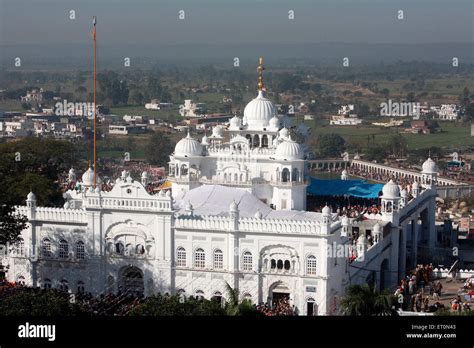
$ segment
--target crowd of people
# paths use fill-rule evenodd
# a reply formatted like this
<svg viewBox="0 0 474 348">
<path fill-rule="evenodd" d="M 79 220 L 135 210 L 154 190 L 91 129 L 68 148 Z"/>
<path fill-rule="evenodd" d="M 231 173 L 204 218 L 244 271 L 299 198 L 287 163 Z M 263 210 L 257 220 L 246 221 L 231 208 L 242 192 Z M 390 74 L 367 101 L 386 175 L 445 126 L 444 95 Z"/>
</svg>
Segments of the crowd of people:
<svg viewBox="0 0 474 348">
<path fill-rule="evenodd" d="M 399 300 L 399 305 L 403 308 L 415 312 L 435 312 L 447 308 L 441 301 L 441 297 L 443 290 L 442 282 L 433 278 L 433 264 L 418 264 L 415 270 L 402 279 L 394 294 Z M 470 303 L 466 300 L 463 301 L 460 295 L 456 295 L 450 302 L 451 310 L 460 313 L 463 311 L 470 311 Z"/>
<path fill-rule="evenodd" d="M 363 214 L 369 213 L 372 214 L 378 214 L 380 211 L 380 207 L 378 204 L 378 199 L 372 199 L 349 196 L 345 195 L 346 196 L 308 196 L 307 203 L 308 210 L 311 211 L 321 212 L 324 206 L 328 205 L 333 212 L 337 212 L 340 216 L 344 215 L 350 218 L 356 218 Z"/>
<path fill-rule="evenodd" d="M 268 303 L 262 303 L 257 306 L 257 310 L 267 316 L 293 316 L 297 315 L 297 312 L 295 306 L 290 304 L 288 298 L 283 298 L 273 302 L 273 305 L 269 305 Z"/>
</svg>

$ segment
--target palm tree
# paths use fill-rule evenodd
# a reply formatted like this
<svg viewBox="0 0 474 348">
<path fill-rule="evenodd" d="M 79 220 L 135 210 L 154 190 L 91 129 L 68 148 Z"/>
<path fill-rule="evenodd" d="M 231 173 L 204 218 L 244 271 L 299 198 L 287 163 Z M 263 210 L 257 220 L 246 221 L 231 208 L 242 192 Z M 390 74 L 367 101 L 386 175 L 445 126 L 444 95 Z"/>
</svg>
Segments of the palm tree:
<svg viewBox="0 0 474 348">
<path fill-rule="evenodd" d="M 370 286 L 367 284 L 361 285 L 353 285 L 348 288 L 346 295 L 342 300 L 341 303 L 342 314 L 352 316 L 388 315 L 395 315 L 396 311 L 392 308 L 395 302 L 395 298 L 387 291 L 380 293 L 374 286 Z"/>
<path fill-rule="evenodd" d="M 256 315 L 260 314 L 256 311 L 255 307 L 250 300 L 244 300 L 240 302 L 239 299 L 239 292 L 233 288 L 226 282 L 226 288 L 228 295 L 228 299 L 225 304 L 224 308 L 227 316 L 231 316 L 248 315 Z"/>
</svg>

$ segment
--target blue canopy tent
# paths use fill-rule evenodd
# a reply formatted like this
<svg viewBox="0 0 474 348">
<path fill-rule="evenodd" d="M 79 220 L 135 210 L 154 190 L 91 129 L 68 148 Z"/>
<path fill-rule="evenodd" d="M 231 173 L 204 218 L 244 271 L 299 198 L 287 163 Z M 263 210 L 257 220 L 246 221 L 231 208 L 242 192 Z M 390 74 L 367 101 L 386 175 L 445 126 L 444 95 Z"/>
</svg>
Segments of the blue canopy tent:
<svg viewBox="0 0 474 348">
<path fill-rule="evenodd" d="M 348 195 L 356 197 L 371 199 L 377 198 L 384 185 L 382 184 L 370 184 L 363 180 L 323 180 L 311 177 L 310 184 L 307 189 L 307 193 L 310 195 L 319 196 L 341 196 Z"/>
</svg>

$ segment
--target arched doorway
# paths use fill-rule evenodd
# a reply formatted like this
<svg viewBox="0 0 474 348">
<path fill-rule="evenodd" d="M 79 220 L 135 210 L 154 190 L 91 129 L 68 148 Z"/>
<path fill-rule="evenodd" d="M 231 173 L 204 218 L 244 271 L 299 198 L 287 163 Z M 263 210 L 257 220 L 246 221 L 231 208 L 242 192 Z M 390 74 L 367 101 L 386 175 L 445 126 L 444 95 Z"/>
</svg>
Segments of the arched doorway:
<svg viewBox="0 0 474 348">
<path fill-rule="evenodd" d="M 278 282 L 273 284 L 270 288 L 269 295 L 271 301 L 271 305 L 274 306 L 278 305 L 280 303 L 285 302 L 289 302 L 290 300 L 290 290 L 288 286 L 284 283 L 282 282 Z"/>
<path fill-rule="evenodd" d="M 132 266 L 124 268 L 120 275 L 120 287 L 119 289 L 121 293 L 132 296 L 141 297 L 144 295 L 144 285 L 143 272 L 139 268 Z"/>
<path fill-rule="evenodd" d="M 306 315 L 309 316 L 317 316 L 318 314 L 318 307 L 314 298 L 310 297 L 306 299 Z"/>
</svg>

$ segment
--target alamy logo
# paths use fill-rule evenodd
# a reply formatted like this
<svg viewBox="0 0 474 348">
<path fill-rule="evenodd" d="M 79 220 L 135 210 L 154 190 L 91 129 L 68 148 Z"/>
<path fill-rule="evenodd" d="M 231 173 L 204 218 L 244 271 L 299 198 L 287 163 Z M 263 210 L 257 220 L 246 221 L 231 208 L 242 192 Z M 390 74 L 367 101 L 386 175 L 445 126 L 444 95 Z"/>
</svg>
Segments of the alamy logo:
<svg viewBox="0 0 474 348">
<path fill-rule="evenodd" d="M 19 325 L 18 330 L 18 338 L 46 338 L 50 341 L 55 341 L 55 325 L 42 325 L 30 324 L 27 322 L 23 325 Z"/>
<path fill-rule="evenodd" d="M 63 102 L 56 102 L 54 110 L 55 115 L 60 116 L 85 116 L 89 117 L 93 116 L 94 107 L 94 103 L 81 103 L 75 102 L 77 103 L 68 102 L 67 100 L 63 100 Z"/>
<path fill-rule="evenodd" d="M 420 103 L 410 102 L 395 102 L 390 99 L 389 98 L 388 102 L 382 102 L 380 105 L 380 116 L 398 117 L 402 117 L 409 116 L 414 118 L 412 119 L 419 119 L 420 115 Z"/>
</svg>

